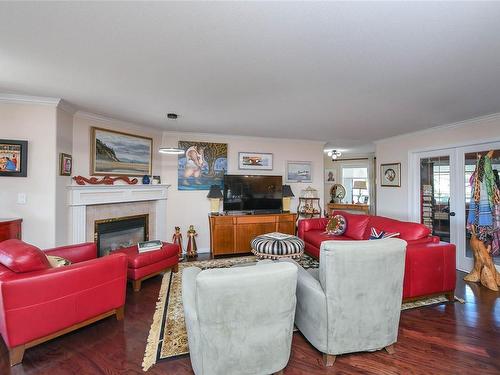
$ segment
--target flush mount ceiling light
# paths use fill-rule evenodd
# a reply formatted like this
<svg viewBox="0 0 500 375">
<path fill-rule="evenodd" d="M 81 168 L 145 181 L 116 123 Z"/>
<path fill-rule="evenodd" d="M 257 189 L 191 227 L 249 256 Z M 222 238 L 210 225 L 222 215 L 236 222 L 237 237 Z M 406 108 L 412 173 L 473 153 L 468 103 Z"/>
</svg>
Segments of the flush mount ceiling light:
<svg viewBox="0 0 500 375">
<path fill-rule="evenodd" d="M 327 154 L 330 158 L 331 156 L 332 161 L 333 161 L 340 157 L 343 154 L 339 151 L 335 150 L 332 150 L 327 153 Z"/>
<path fill-rule="evenodd" d="M 161 153 L 171 155 L 176 155 L 183 154 L 184 150 L 180 148 L 176 147 L 160 147 L 158 151 Z M 179 116 L 175 113 L 167 113 L 167 118 L 171 120 L 176 120 Z"/>
</svg>

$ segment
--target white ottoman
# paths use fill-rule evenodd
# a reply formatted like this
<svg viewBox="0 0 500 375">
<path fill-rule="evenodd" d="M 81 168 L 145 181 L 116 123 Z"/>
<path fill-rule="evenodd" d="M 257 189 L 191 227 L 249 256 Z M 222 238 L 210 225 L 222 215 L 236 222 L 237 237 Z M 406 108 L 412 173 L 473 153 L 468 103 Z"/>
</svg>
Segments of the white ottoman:
<svg viewBox="0 0 500 375">
<path fill-rule="evenodd" d="M 277 232 L 273 232 L 258 236 L 251 241 L 252 254 L 253 253 L 261 259 L 274 259 L 285 258 L 300 259 L 304 251 L 304 241 L 297 237 L 297 236 L 285 234 Z"/>
</svg>

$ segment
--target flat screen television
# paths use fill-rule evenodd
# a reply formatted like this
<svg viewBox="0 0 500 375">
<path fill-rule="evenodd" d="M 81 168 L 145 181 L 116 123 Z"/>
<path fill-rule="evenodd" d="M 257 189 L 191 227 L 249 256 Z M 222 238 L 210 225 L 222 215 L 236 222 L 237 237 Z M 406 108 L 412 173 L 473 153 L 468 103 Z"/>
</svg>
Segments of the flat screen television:
<svg viewBox="0 0 500 375">
<path fill-rule="evenodd" d="M 258 175 L 224 175 L 223 203 L 223 210 L 229 213 L 236 211 L 248 213 L 274 213 L 282 211 L 282 176 Z"/>
</svg>

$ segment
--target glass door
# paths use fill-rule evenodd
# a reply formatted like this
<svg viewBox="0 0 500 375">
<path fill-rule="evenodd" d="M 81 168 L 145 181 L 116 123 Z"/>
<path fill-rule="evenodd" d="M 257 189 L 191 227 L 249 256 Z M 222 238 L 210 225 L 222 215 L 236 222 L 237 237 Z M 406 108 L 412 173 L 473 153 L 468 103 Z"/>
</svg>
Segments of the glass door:
<svg viewBox="0 0 500 375">
<path fill-rule="evenodd" d="M 462 207 L 465 216 L 465 220 L 461 229 L 464 234 L 463 239 L 463 251 L 459 252 L 459 263 L 468 270 L 472 268 L 473 264 L 473 254 L 470 245 L 470 234 L 467 230 L 467 218 L 470 212 L 470 206 L 472 191 L 471 178 L 476 168 L 477 161 L 479 155 L 485 155 L 491 150 L 493 151 L 493 155 L 491 159 L 492 168 L 496 179 L 496 183 L 500 188 L 500 181 L 498 175 L 500 168 L 500 144 L 496 143 L 491 145 L 468 147 L 462 149 L 460 153 L 463 161 L 463 184 L 464 188 L 463 201 L 464 206 Z M 498 270 L 500 263 L 500 251 L 493 253 L 493 259 Z"/>
<path fill-rule="evenodd" d="M 420 222 L 431 229 L 432 234 L 440 237 L 441 241 L 447 242 L 451 242 L 452 227 L 451 224 L 451 218 L 455 216 L 455 212 L 451 208 L 451 192 L 452 182 L 450 165 L 452 158 L 451 154 L 447 154 L 435 155 L 435 153 L 419 154 L 420 175 L 419 198 Z"/>
</svg>

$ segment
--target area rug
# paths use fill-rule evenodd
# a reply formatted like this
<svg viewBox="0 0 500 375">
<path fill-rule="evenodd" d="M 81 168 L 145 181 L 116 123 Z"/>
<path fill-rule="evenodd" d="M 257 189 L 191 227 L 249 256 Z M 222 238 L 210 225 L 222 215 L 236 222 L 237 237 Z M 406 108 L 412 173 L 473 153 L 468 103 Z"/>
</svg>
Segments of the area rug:
<svg viewBox="0 0 500 375">
<path fill-rule="evenodd" d="M 179 356 L 185 355 L 189 353 L 187 336 L 185 325 L 181 291 L 181 287 L 182 273 L 184 268 L 195 266 L 202 269 L 219 268 L 227 268 L 239 264 L 255 262 L 257 258 L 254 256 L 241 257 L 179 263 L 179 269 L 178 273 L 166 272 L 163 277 L 155 313 L 153 319 L 148 338 L 142 365 L 143 371 L 147 371 L 152 366 L 159 360 L 173 359 Z M 436 297 L 403 304 L 401 309 L 404 310 L 446 302 L 448 300 L 443 296 Z M 319 268 L 319 262 L 305 254 L 299 262 L 305 268 Z"/>
</svg>

